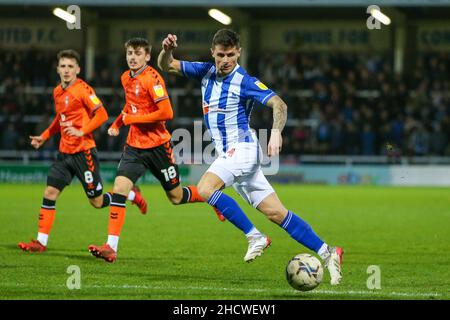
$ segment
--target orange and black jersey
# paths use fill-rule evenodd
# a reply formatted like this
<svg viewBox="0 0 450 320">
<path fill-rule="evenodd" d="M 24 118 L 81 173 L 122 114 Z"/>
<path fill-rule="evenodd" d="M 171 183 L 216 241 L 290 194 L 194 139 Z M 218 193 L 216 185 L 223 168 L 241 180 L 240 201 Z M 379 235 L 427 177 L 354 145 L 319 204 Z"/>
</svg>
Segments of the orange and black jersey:
<svg viewBox="0 0 450 320">
<path fill-rule="evenodd" d="M 130 128 L 127 139 L 127 144 L 135 148 L 144 149 L 153 148 L 161 145 L 167 142 L 172 138 L 166 127 L 164 121 L 173 118 L 173 113 L 169 98 L 164 81 L 158 72 L 150 66 L 145 66 L 142 70 L 133 75 L 130 70 L 123 73 L 121 77 L 121 81 L 125 92 L 126 102 L 123 110 L 129 119 L 125 118 L 125 124 L 130 124 Z M 112 126 L 118 128 L 123 124 L 121 115 L 119 116 Z"/>
<path fill-rule="evenodd" d="M 80 79 L 77 79 L 71 84 L 64 89 L 61 84 L 54 89 L 53 94 L 56 112 L 55 120 L 50 126 L 41 136 L 46 139 L 54 133 L 61 132 L 61 137 L 59 151 L 63 153 L 72 154 L 91 149 L 96 146 L 92 132 L 94 130 L 107 120 L 107 114 L 101 102 L 96 95 L 94 91 L 87 83 Z M 65 133 L 63 129 L 67 127 L 74 127 L 75 129 L 82 130 L 85 134 L 81 137 L 72 136 Z M 92 121 L 96 113 L 98 114 L 94 121 Z"/>
</svg>

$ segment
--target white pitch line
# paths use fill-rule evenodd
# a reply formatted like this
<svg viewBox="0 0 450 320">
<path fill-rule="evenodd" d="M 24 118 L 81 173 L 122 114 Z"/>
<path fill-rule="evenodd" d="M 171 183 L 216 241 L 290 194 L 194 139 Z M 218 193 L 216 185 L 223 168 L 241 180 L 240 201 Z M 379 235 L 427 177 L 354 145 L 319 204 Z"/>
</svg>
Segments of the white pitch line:
<svg viewBox="0 0 450 320">
<path fill-rule="evenodd" d="M 211 291 L 250 292 L 273 293 L 282 293 L 301 294 L 300 291 L 283 289 L 269 289 L 247 288 L 239 288 L 197 287 L 162 287 L 142 285 L 94 285 L 82 286 L 89 288 L 103 288 L 135 289 L 174 290 L 188 290 Z M 439 297 L 443 295 L 437 293 L 415 293 L 395 292 L 371 291 L 356 291 L 352 290 L 348 291 L 316 290 L 313 290 L 308 292 L 303 293 L 304 295 L 311 294 L 321 294 L 340 295 L 344 294 L 353 295 L 371 295 L 394 296 L 412 297 L 419 296 L 430 297 L 428 296 Z"/>
<path fill-rule="evenodd" d="M 384 292 L 380 290 L 369 291 L 360 290 L 362 291 L 349 290 L 345 291 L 321 290 L 314 290 L 302 293 L 296 290 L 282 289 L 237 288 L 215 287 L 201 287 L 185 286 L 181 287 L 167 286 L 159 287 L 161 286 L 135 285 L 126 284 L 122 285 L 85 285 L 81 284 L 81 289 L 86 288 L 98 288 L 121 289 L 135 289 L 158 290 L 187 290 L 208 291 L 239 292 L 274 293 L 285 293 L 297 295 L 305 297 L 312 294 L 341 295 L 370 296 L 414 297 L 442 297 L 442 294 L 438 293 L 416 293 L 394 292 Z M 2 287 L 14 286 L 29 287 L 31 286 L 21 283 L 3 283 Z M 67 287 L 64 285 L 59 285 L 55 287 Z"/>
</svg>

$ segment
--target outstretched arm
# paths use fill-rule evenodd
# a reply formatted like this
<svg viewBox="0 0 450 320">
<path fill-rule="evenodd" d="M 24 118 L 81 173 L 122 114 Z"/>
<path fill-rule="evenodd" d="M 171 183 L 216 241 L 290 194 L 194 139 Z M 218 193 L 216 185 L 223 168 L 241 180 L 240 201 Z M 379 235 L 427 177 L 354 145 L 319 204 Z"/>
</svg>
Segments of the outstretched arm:
<svg viewBox="0 0 450 320">
<path fill-rule="evenodd" d="M 28 136 L 31 140 L 31 144 L 35 149 L 39 149 L 45 142 L 47 140 L 53 135 L 59 132 L 60 132 L 59 116 L 57 113 L 54 119 L 48 128 L 39 136 Z"/>
<path fill-rule="evenodd" d="M 158 57 L 158 67 L 163 71 L 176 74 L 182 76 L 180 60 L 174 59 L 172 52 L 177 46 L 177 35 L 168 34 L 168 35 L 162 42 L 162 49 Z"/>
<path fill-rule="evenodd" d="M 268 156 L 275 156 L 279 154 L 282 148 L 282 136 L 281 134 L 283 130 L 287 120 L 287 105 L 280 97 L 275 95 L 268 100 L 267 105 L 273 109 L 273 124 L 271 132 L 271 135 L 268 146 Z"/>
<path fill-rule="evenodd" d="M 121 114 L 118 115 L 118 116 L 112 124 L 108 129 L 108 135 L 113 136 L 118 136 L 119 134 L 120 127 L 123 126 L 122 115 L 123 112 L 125 112 L 127 105 L 125 105 L 122 110 Z"/>
</svg>

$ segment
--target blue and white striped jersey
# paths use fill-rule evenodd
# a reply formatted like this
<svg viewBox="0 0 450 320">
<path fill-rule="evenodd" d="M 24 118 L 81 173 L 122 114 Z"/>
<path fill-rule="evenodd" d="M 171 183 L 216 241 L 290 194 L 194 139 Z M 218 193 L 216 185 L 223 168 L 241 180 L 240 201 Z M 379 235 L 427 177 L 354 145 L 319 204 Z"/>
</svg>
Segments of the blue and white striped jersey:
<svg viewBox="0 0 450 320">
<path fill-rule="evenodd" d="M 205 125 L 209 130 L 219 155 L 227 151 L 229 147 L 238 142 L 253 142 L 253 136 L 250 131 L 249 122 L 249 117 L 255 101 L 258 101 L 265 106 L 267 102 L 275 93 L 256 78 L 249 76 L 243 68 L 237 65 L 232 72 L 224 77 L 219 77 L 216 73 L 216 68 L 214 63 L 208 62 L 195 62 L 181 61 L 181 67 L 182 73 L 186 76 L 197 80 L 201 82 L 203 109 Z"/>
</svg>

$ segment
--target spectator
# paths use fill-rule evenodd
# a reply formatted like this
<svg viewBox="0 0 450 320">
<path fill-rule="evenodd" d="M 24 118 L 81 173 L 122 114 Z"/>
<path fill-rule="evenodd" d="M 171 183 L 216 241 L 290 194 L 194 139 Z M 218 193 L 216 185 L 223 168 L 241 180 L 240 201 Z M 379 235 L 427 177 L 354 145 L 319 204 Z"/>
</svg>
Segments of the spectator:
<svg viewBox="0 0 450 320">
<path fill-rule="evenodd" d="M 8 150 L 16 150 L 18 145 L 19 139 L 19 134 L 17 129 L 13 122 L 9 122 L 11 123 L 8 123 L 2 135 L 1 144 L 1 149 Z"/>
<path fill-rule="evenodd" d="M 365 123 L 363 126 L 363 131 L 361 135 L 361 145 L 362 155 L 374 155 L 375 153 L 375 134 L 373 130 L 371 125 L 369 123 Z"/>
<path fill-rule="evenodd" d="M 391 58 L 382 53 L 322 52 L 289 51 L 283 54 L 266 51 L 263 56 L 250 57 L 248 64 L 263 82 L 276 91 L 288 104 L 288 112 L 290 123 L 286 128 L 285 152 L 335 154 L 343 153 L 352 155 L 365 154 L 384 154 L 386 141 L 394 145 L 399 154 L 425 155 L 430 154 L 444 155 L 450 152 L 450 89 L 450 56 L 445 52 L 418 53 L 414 66 L 401 75 L 394 74 Z M 34 132 L 45 120 L 46 109 L 52 109 L 51 88 L 56 84 L 55 53 L 30 48 L 22 51 L 0 50 L 0 119 L 3 148 L 4 137 L 12 134 L 9 122 L 14 121 L 14 126 L 21 138 L 15 140 L 16 148 L 28 145 L 25 132 Z M 96 56 L 95 71 L 95 85 L 107 88 L 101 96 L 112 119 L 119 115 L 124 103 L 123 97 L 117 93 L 120 88 L 119 76 L 123 70 L 122 51 Z M 192 94 L 192 83 L 170 75 L 164 75 L 167 85 L 174 89 L 182 89 L 187 93 L 171 97 L 177 115 L 169 126 L 176 128 L 184 125 L 176 122 L 180 117 L 199 118 L 202 114 L 198 96 Z M 255 129 L 271 127 L 272 118 L 271 111 L 256 104 L 252 116 L 252 125 Z M 113 151 L 120 149 L 120 139 L 110 140 L 105 132 L 99 131 L 98 147 Z M 26 122 L 18 123 L 19 118 L 24 118 Z"/>
</svg>

